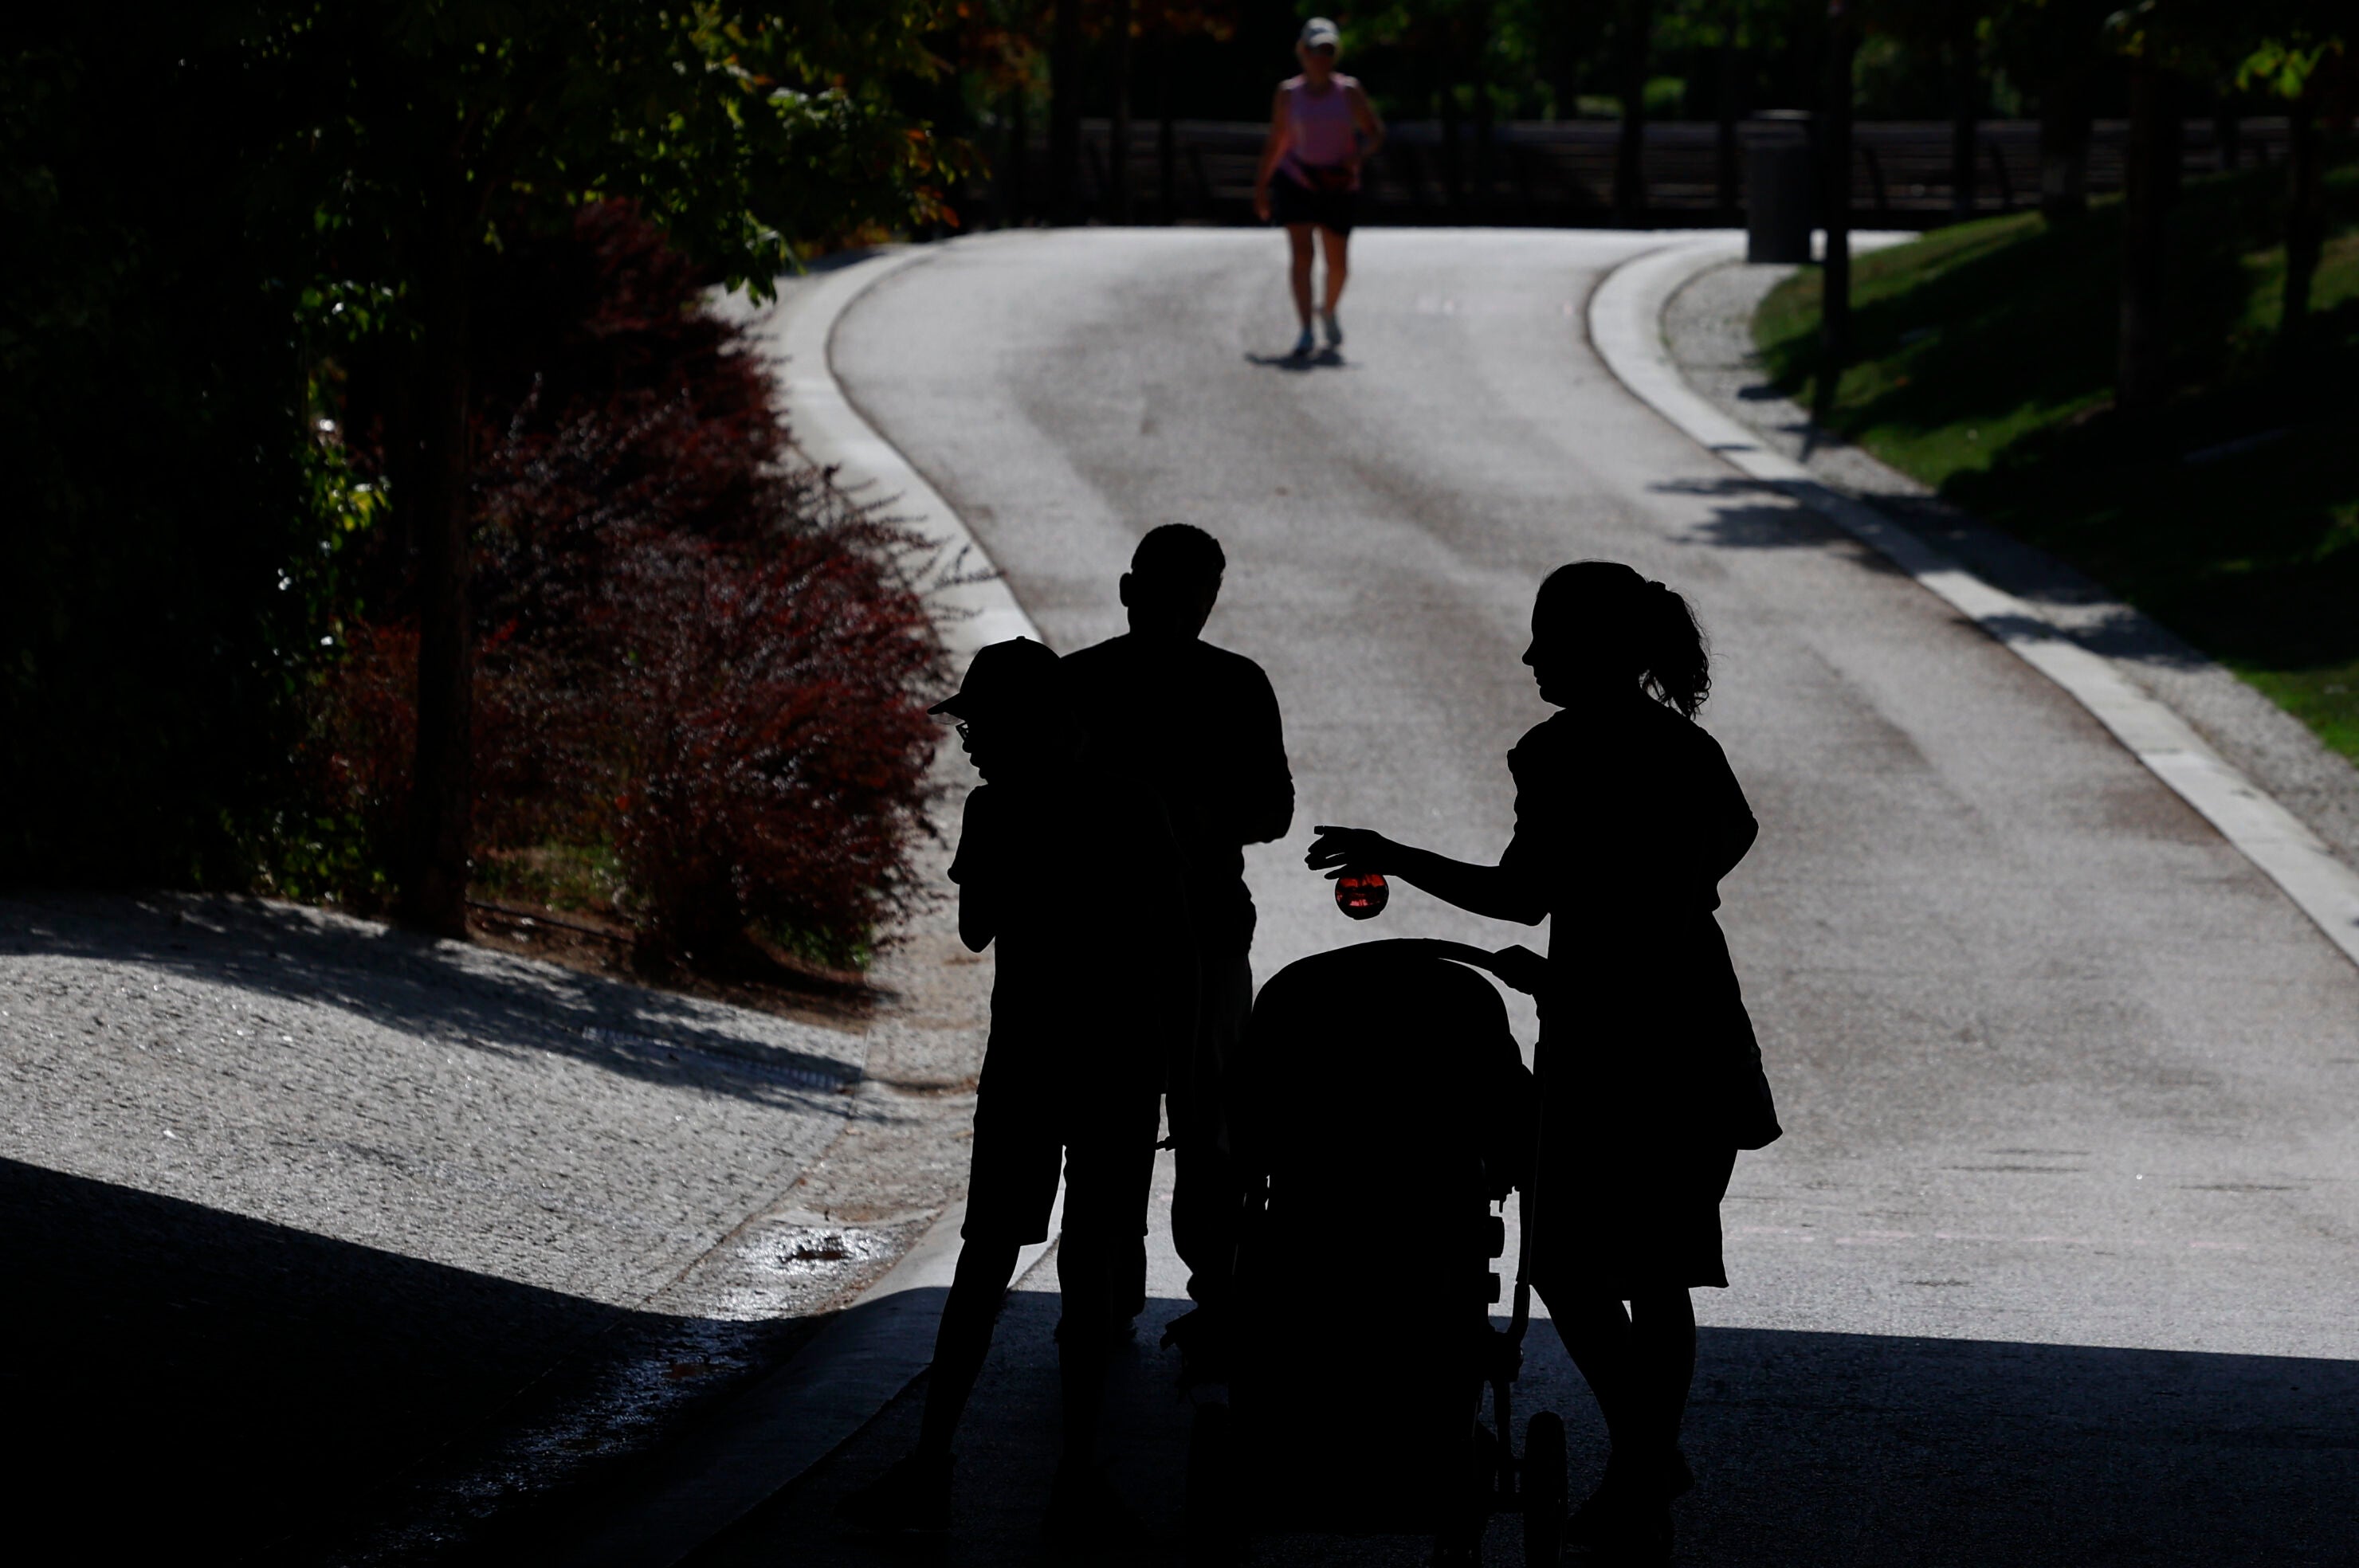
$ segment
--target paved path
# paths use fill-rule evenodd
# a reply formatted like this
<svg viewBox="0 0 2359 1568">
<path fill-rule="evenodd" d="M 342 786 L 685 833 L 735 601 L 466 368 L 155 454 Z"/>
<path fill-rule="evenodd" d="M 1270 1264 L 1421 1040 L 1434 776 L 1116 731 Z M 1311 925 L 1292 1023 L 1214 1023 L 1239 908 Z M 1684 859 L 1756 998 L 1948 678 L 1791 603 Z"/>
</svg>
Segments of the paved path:
<svg viewBox="0 0 2359 1568">
<path fill-rule="evenodd" d="M 1533 584 L 1563 559 L 1615 557 L 1690 593 L 1714 640 L 1718 681 L 1706 712 L 1764 822 L 1760 847 L 1726 886 L 1724 917 L 1791 1134 L 1740 1164 L 1726 1212 L 1733 1290 L 1701 1293 L 1706 1341 L 1691 1442 L 1705 1483 L 1686 1509 L 1687 1561 L 1742 1563 L 2349 1563 L 2359 1494 L 2359 1332 L 2350 1310 L 2359 1215 L 2359 974 L 2237 853 L 2035 672 L 1819 521 L 1755 490 L 1625 395 L 1583 343 L 1582 302 L 1603 270 L 1654 241 L 1602 232 L 1368 232 L 1358 240 L 1343 362 L 1305 371 L 1271 362 L 1291 336 L 1276 241 L 1257 232 L 1083 232 L 969 241 L 880 285 L 838 328 L 833 362 L 856 404 L 962 512 L 1050 640 L 1070 649 L 1119 629 L 1111 588 L 1138 535 L 1158 522 L 1194 521 L 1222 536 L 1233 565 L 1210 634 L 1264 663 L 1285 706 L 1301 801 L 1297 837 L 1249 857 L 1263 918 L 1260 968 L 1366 935 L 1429 934 L 1495 941 L 1516 935 L 1404 892 L 1373 929 L 1343 923 L 1299 858 L 1312 822 L 1363 823 L 1466 856 L 1495 854 L 1510 827 L 1504 751 L 1543 710 L 1516 662 Z M 1024 1560 L 1053 1434 L 1049 1295 L 1017 1294 L 969 1443 L 954 1563 Z M 707 1556 L 712 1561 L 883 1562 L 823 1522 L 828 1498 L 882 1465 L 911 1425 L 911 1400 Z M 1177 1512 L 1179 1412 L 1142 1351 L 1116 1470 L 1144 1512 L 1167 1525 Z M 1600 1441 L 1560 1352 L 1542 1342 L 1530 1391 L 1573 1414 L 1576 1465 L 1595 1463 Z M 1406 1152 L 1371 1152 L 1370 1201 L 1416 1173 Z M 1324 1314 L 1367 1309 L 1305 1289 L 1306 1336 Z M 1332 1561 L 1333 1543 L 1299 1541 L 1281 1557 Z"/>
</svg>

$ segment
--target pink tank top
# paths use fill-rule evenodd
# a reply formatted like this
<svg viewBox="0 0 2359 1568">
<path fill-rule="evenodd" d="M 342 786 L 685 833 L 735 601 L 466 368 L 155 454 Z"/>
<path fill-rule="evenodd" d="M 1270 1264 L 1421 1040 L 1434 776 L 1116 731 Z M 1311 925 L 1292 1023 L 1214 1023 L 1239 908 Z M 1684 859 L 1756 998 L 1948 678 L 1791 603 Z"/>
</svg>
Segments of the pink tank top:
<svg viewBox="0 0 2359 1568">
<path fill-rule="evenodd" d="M 1347 89 L 1357 84 L 1353 78 L 1339 74 L 1332 76 L 1325 92 L 1312 92 L 1304 77 L 1297 76 L 1283 84 L 1288 99 L 1288 145 L 1283 159 L 1284 170 L 1306 188 L 1316 185 L 1310 169 L 1343 165 L 1356 153 L 1358 141 Z M 1354 176 L 1349 187 L 1356 189 L 1359 182 Z"/>
</svg>

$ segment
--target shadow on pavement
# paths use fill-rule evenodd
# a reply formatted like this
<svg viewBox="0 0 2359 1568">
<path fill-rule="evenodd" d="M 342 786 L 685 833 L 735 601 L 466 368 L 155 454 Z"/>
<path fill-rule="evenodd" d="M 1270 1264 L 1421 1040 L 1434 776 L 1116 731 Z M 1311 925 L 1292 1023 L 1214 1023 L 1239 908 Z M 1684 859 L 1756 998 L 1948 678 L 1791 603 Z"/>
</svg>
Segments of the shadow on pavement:
<svg viewBox="0 0 2359 1568">
<path fill-rule="evenodd" d="M 53 1560 L 92 1563 L 211 1560 L 310 1563 L 351 1561 L 353 1533 L 411 1507 L 415 1489 L 568 1393 L 574 1374 L 654 1334 L 693 1338 L 701 1325 L 637 1314 L 11 1161 L 0 1161 L 0 1214 L 6 1215 L 6 1292 L 0 1325 L 8 1354 L 0 1395 L 17 1449 L 7 1477 L 20 1523 L 38 1519 L 71 1547 Z M 592 1425 L 571 1440 L 594 1452 L 610 1434 Z M 434 1542 L 410 1541 L 398 1554 L 409 1561 Z M 505 1500 L 496 1490 L 471 1501 L 486 1509 Z"/>
<path fill-rule="evenodd" d="M 0 903 L 0 953 L 142 964 L 201 982 L 340 1009 L 390 1029 L 495 1052 L 551 1052 L 629 1076 L 802 1109 L 842 1109 L 837 1092 L 858 1079 L 848 1063 L 734 1033 L 709 1003 L 567 969 L 255 899 L 165 895 L 156 900 L 60 895 Z"/>
<path fill-rule="evenodd" d="M 2210 664 L 2207 657 L 2167 627 L 2120 604 L 2109 589 L 2044 551 L 1999 533 L 1936 496 L 1878 494 L 1866 498 L 1876 511 L 1908 534 L 1948 555 L 1990 584 L 2035 605 L 2081 611 L 2069 638 L 2100 654 L 2161 668 L 2194 669 Z M 1822 546 L 1832 541 L 1850 545 L 1863 568 L 1897 576 L 1901 568 L 1816 514 L 1780 503 L 1796 487 L 1774 481 L 1732 477 L 1710 481 L 1672 481 L 1653 484 L 1656 492 L 1707 496 L 1722 502 L 1701 531 L 1706 542 L 1732 548 L 1767 549 Z M 2060 634 L 2043 621 L 2022 626 L 2021 636 L 2038 639 Z"/>
<path fill-rule="evenodd" d="M 2057 1565 L 2060 1568 L 2319 1568 L 2359 1563 L 2359 1362 L 1745 1329 L 1706 1329 L 1686 1443 L 1701 1484 L 1680 1507 L 1680 1563 L 1734 1568 L 1908 1568 Z M 956 1530 L 946 1541 L 865 1537 L 843 1531 L 832 1518 L 834 1499 L 876 1474 L 914 1439 L 921 1383 L 853 1442 L 690 1562 L 698 1568 L 788 1562 L 812 1568 L 919 1563 L 937 1568 L 1035 1562 L 1056 1446 L 1055 1295 L 1021 1290 L 1011 1297 L 960 1449 Z M 1162 1324 L 1188 1303 L 1156 1300 L 1139 1324 L 1138 1345 L 1120 1363 L 1107 1440 L 1109 1473 L 1150 1530 L 1147 1539 L 1089 1559 L 1121 1565 L 1178 1563 L 1189 1408 L 1172 1388 L 1173 1359 L 1151 1347 Z M 1573 1496 L 1582 1497 L 1603 1466 L 1604 1437 L 1578 1379 L 1545 1322 L 1535 1323 L 1517 1411 L 1559 1410 L 1570 1426 Z M 1259 1565 L 1423 1563 L 1428 1542 L 1408 1538 L 1263 1537 L 1252 1560 Z M 1500 1515 L 1486 1536 L 1486 1562 L 1521 1562 L 1519 1522 Z M 1302 1411 L 1300 1442 L 1321 1442 L 1321 1412 Z M 1303 1353 L 1317 1355 L 1316 1315 L 1307 1319 Z"/>
<path fill-rule="evenodd" d="M 1346 369 L 1349 363 L 1338 350 L 1327 349 L 1311 355 L 1299 355 L 1291 353 L 1269 354 L 1248 352 L 1244 356 L 1247 362 L 1260 367 L 1297 373 L 1303 373 L 1320 369 Z"/>
</svg>

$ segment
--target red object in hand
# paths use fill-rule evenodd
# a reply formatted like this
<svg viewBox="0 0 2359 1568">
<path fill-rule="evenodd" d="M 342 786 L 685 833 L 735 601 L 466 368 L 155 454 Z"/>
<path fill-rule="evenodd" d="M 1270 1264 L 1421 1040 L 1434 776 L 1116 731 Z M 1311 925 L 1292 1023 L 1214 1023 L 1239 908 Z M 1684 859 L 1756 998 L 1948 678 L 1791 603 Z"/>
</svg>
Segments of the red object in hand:
<svg viewBox="0 0 2359 1568">
<path fill-rule="evenodd" d="M 1348 871 L 1336 879 L 1334 897 L 1339 909 L 1351 918 L 1361 920 L 1373 918 L 1382 912 L 1388 899 L 1388 891 L 1385 879 L 1378 873 Z"/>
</svg>

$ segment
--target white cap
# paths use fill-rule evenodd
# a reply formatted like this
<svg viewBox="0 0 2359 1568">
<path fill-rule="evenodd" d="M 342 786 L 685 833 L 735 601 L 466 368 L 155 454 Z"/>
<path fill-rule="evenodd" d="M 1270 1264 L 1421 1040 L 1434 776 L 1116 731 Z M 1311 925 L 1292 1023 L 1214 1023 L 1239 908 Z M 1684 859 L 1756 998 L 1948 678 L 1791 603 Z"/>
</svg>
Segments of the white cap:
<svg viewBox="0 0 2359 1568">
<path fill-rule="evenodd" d="M 1303 24 L 1299 40 L 1301 47 L 1308 49 L 1328 48 L 1340 49 L 1340 34 L 1336 24 L 1330 18 L 1314 16 Z"/>
</svg>

